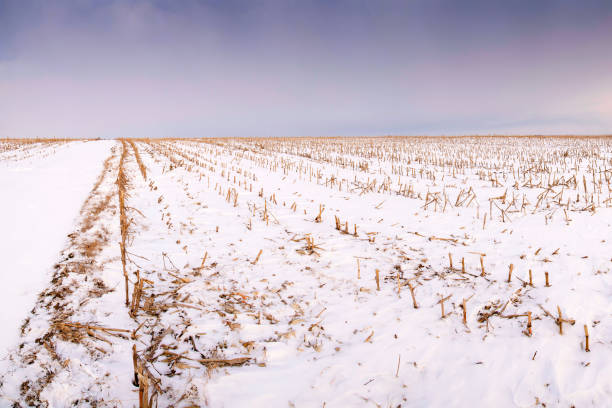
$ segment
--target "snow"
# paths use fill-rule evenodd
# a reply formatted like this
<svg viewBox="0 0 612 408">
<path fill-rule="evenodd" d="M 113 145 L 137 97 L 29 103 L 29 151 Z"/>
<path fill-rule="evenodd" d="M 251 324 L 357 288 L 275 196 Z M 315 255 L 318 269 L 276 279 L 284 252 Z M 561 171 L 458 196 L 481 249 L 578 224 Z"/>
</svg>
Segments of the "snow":
<svg viewBox="0 0 612 408">
<path fill-rule="evenodd" d="M 0 287 L 4 288 L 0 303 L 0 307 L 4 312 L 0 314 L 0 325 L 4 328 L 0 341 L 0 353 L 3 358 L 9 347 L 16 346 L 20 326 L 33 306 L 37 296 L 50 280 L 50 272 L 66 240 L 66 235 L 70 233 L 79 210 L 101 169 L 102 164 L 114 142 L 77 142 L 66 145 L 36 146 L 33 152 L 23 152 L 11 159 L 0 156 L 0 189 L 4 198 L 0 201 L 0 229 L 3 233 L 2 247 L 3 265 L 0 275 Z"/>
<path fill-rule="evenodd" d="M 92 399 L 103 405 L 138 406 L 138 389 L 133 384 L 132 346 L 160 386 L 158 406 L 262 407 L 269 406 L 322 407 L 356 406 L 407 407 L 492 406 L 605 406 L 612 398 L 612 296 L 610 234 L 612 223 L 611 176 L 612 142 L 608 139 L 407 139 L 255 140 L 235 139 L 135 142 L 147 177 L 141 173 L 134 150 L 126 144 L 127 265 L 130 300 L 139 275 L 144 286 L 138 309 L 131 317 L 126 307 L 121 258 L 117 179 L 121 145 L 118 141 L 67 145 L 48 158 L 10 165 L 36 169 L 51 167 L 70 175 L 79 167 L 93 167 L 79 194 L 59 194 L 57 213 L 67 210 L 64 221 L 49 228 L 62 231 L 45 239 L 54 245 L 39 263 L 27 306 L 22 300 L 17 308 L 27 315 L 38 292 L 47 287 L 19 341 L 25 345 L 10 360 L 0 393 L 9 401 L 26 400 L 30 394 L 55 406 L 87 406 Z M 50 322 L 61 322 L 129 331 L 123 337 L 95 328 L 77 341 L 67 341 Z M 33 213 L 25 205 L 43 195 L 46 173 L 40 169 L 35 189 L 17 205 L 25 215 Z M 77 217 L 112 143 L 116 146 L 101 180 Z M 102 248 L 89 257 L 81 245 L 96 238 Z M 233 361 L 250 357 L 247 364 L 211 366 L 210 359 Z M 55 372 L 49 383 L 41 382 L 41 367 Z M 347 233 L 336 230 L 334 216 L 349 224 Z M 14 322 L 9 345 L 17 344 L 19 321 Z M 558 334 L 557 305 L 567 320 Z M 585 351 L 584 324 L 590 329 L 590 352 Z M 91 229 L 82 228 L 89 214 L 95 213 Z M 527 311 L 532 315 L 532 334 L 528 335 Z M 24 395 L 19 388 L 26 381 L 32 393 Z M 414 308 L 409 286 L 413 285 L 418 308 Z M 70 153 L 82 148 L 82 163 Z M 320 222 L 314 222 L 321 204 L 324 208 Z M 444 318 L 438 301 L 446 296 Z M 76 236 L 67 243 L 66 234 L 74 230 Z M 24 246 L 14 246 L 13 253 L 22 254 Z M 312 238 L 315 246 L 309 249 L 305 237 Z M 379 269 L 380 291 L 374 280 Z M 62 265 L 51 275 L 54 263 Z M 486 274 L 481 277 L 481 258 Z"/>
</svg>

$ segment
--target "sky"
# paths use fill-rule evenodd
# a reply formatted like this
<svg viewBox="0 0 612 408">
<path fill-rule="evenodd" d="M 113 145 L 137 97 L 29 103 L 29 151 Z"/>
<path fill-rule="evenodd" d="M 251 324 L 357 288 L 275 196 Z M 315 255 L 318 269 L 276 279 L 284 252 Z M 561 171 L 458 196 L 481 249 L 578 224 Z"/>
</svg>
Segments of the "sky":
<svg viewBox="0 0 612 408">
<path fill-rule="evenodd" d="M 612 134 L 612 2 L 608 0 L 512 0 L 298 1 L 226 0 L 220 1 L 0 0 L 0 137 L 217 137 L 506 134 Z"/>
</svg>

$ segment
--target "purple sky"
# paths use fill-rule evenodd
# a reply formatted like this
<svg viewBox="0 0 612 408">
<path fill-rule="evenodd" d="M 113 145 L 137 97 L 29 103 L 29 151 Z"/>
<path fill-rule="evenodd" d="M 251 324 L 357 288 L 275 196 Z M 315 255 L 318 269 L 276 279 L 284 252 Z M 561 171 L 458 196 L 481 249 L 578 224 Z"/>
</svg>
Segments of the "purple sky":
<svg viewBox="0 0 612 408">
<path fill-rule="evenodd" d="M 582 133 L 597 134 L 612 133 L 612 1 L 485 0 L 327 1 L 108 1 L 96 0 L 54 1 L 0 0 L 0 137 L 162 137 L 375 135 L 394 134 Z"/>
</svg>

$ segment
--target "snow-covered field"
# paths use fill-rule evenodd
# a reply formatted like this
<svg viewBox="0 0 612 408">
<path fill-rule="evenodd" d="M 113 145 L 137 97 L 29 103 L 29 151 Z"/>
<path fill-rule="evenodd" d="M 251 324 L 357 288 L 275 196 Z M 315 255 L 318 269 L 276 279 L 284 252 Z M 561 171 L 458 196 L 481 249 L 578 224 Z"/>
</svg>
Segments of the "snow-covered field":
<svg viewBox="0 0 612 408">
<path fill-rule="evenodd" d="M 607 406 L 612 403 L 612 139 L 600 138 L 482 138 L 223 139 L 103 141 L 38 144 L 0 143 L 0 184 L 3 195 L 2 348 L 0 406 L 318 407 Z"/>
<path fill-rule="evenodd" d="M 0 352 L 4 355 L 8 348 L 18 342 L 18 328 L 34 304 L 37 295 L 49 284 L 51 267 L 57 260 L 58 254 L 72 228 L 80 207 L 101 169 L 102 162 L 109 153 L 112 142 L 102 142 L 98 144 L 86 143 L 54 144 L 48 147 L 39 145 L 11 152 L 15 157 L 9 159 L 7 153 L 0 153 L 0 190 L 4 198 L 0 201 L 0 230 L 2 234 L 3 271 L 0 275 L 0 285 L 3 289 L 2 298 L 4 312 L 0 316 L 0 323 L 5 329 L 0 339 Z"/>
</svg>

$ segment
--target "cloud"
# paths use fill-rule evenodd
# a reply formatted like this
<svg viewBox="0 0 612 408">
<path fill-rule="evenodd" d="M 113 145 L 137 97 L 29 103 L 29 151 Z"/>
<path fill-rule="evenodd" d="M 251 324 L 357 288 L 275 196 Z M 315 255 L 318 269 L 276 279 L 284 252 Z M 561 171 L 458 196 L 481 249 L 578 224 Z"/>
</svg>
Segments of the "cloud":
<svg viewBox="0 0 612 408">
<path fill-rule="evenodd" d="M 299 1 L 267 2 L 208 2 L 196 1 L 166 2 L 81 0 L 72 2 L 0 2 L 0 61 L 0 136 L 22 137 L 45 136 L 91 137 L 228 136 L 265 136 L 498 132 L 536 129 L 540 132 L 612 132 L 610 102 L 612 71 L 612 7 L 603 2 L 485 2 L 479 1 L 347 2 Z"/>
</svg>

